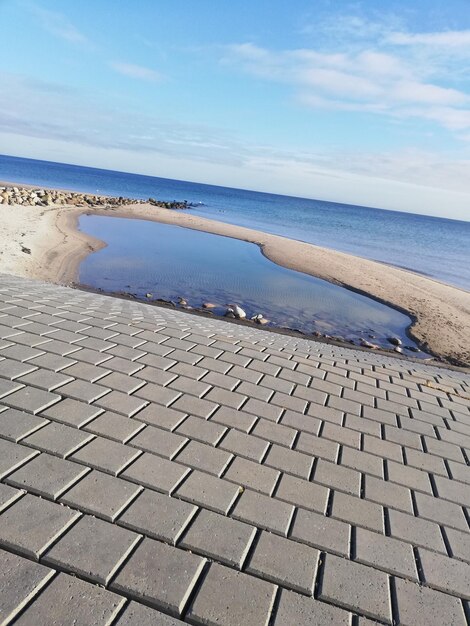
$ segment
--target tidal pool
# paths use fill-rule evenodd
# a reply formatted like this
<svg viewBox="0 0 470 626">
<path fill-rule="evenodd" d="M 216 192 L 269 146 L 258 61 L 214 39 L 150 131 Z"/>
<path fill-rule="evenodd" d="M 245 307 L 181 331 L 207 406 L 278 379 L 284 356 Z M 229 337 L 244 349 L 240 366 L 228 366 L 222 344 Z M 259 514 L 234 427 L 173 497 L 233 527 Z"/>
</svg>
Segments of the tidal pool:
<svg viewBox="0 0 470 626">
<path fill-rule="evenodd" d="M 85 216 L 80 217 L 80 229 L 107 244 L 105 248 L 89 255 L 80 265 L 79 280 L 84 285 L 109 292 L 127 292 L 144 299 L 149 292 L 153 298 L 177 301 L 182 296 L 192 307 L 200 307 L 206 300 L 221 306 L 220 313 L 228 302 L 239 304 L 250 317 L 261 312 L 274 326 L 291 328 L 307 333 L 318 332 L 357 341 L 363 338 L 384 347 L 391 347 L 386 338 L 392 336 L 400 338 L 406 346 L 416 346 L 405 332 L 411 323 L 409 316 L 372 299 L 314 277 L 279 266 L 263 256 L 257 245 L 238 240 L 179 227 L 147 221 L 103 216 Z"/>
</svg>

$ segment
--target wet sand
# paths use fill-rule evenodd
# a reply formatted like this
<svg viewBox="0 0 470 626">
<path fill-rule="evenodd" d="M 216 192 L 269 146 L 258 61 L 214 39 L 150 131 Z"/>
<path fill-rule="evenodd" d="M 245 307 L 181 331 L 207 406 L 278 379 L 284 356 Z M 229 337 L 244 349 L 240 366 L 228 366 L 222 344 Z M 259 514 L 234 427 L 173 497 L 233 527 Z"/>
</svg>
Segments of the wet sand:
<svg viewBox="0 0 470 626">
<path fill-rule="evenodd" d="M 0 238 L 4 243 L 0 260 L 0 271 L 13 274 L 68 284 L 77 280 L 79 263 L 91 252 L 105 245 L 77 230 L 78 218 L 82 213 L 150 220 L 235 238 L 257 244 L 267 258 L 280 265 L 321 278 L 338 285 L 346 287 L 390 305 L 411 316 L 413 324 L 410 332 L 425 350 L 453 364 L 470 366 L 470 292 L 440 282 L 409 271 L 325 248 L 250 229 L 195 216 L 187 211 L 174 211 L 143 204 L 112 208 L 1 206 L 2 220 L 0 226 Z M 27 247 L 31 254 L 24 251 Z"/>
</svg>

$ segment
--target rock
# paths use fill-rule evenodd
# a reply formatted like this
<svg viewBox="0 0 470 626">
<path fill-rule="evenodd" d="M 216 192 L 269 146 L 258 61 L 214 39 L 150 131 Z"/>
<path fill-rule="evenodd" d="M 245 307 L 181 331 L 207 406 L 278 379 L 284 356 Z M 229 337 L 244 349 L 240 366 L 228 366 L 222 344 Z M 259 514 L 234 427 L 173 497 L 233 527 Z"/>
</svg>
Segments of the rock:
<svg viewBox="0 0 470 626">
<path fill-rule="evenodd" d="M 388 337 L 387 340 L 389 343 L 395 346 L 399 346 L 402 345 L 402 341 L 398 338 L 394 337 Z"/>
<path fill-rule="evenodd" d="M 394 351 L 398 353 L 402 353 L 403 351 L 401 347 L 397 346 L 394 349 Z"/>
<path fill-rule="evenodd" d="M 246 317 L 246 313 L 242 308 L 235 304 L 230 304 L 226 305 L 229 307 L 226 312 L 232 312 L 237 319 L 245 319 Z"/>
<path fill-rule="evenodd" d="M 418 348 L 419 347 L 414 346 L 405 346 L 405 349 L 417 353 L 422 351 Z"/>
<path fill-rule="evenodd" d="M 380 347 L 375 344 L 373 344 L 364 339 L 361 339 L 360 344 L 362 347 L 366 347 L 370 349 L 377 349 Z"/>
<path fill-rule="evenodd" d="M 205 309 L 211 309 L 216 308 L 217 305 L 210 302 L 206 302 L 202 304 L 202 307 Z"/>
<path fill-rule="evenodd" d="M 146 296 L 144 296 L 148 299 L 149 299 L 153 298 L 153 294 L 151 293 L 146 293 Z"/>
<path fill-rule="evenodd" d="M 228 309 L 225 313 L 224 315 L 225 317 L 235 319 L 236 317 L 234 313 L 231 309 Z"/>
<path fill-rule="evenodd" d="M 257 320 L 257 323 L 261 325 L 265 325 L 269 323 L 269 320 L 263 317 L 261 319 Z"/>
<path fill-rule="evenodd" d="M 188 304 L 186 300 L 182 297 L 178 297 L 178 303 L 182 306 L 187 306 Z"/>
</svg>

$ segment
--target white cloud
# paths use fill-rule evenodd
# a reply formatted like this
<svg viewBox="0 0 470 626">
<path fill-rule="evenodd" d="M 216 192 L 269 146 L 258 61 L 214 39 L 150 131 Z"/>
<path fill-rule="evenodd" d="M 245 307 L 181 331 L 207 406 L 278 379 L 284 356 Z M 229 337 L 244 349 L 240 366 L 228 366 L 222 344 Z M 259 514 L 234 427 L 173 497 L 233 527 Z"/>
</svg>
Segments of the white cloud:
<svg viewBox="0 0 470 626">
<path fill-rule="evenodd" d="M 470 30 L 454 31 L 449 31 L 425 33 L 392 32 L 387 37 L 387 41 L 392 44 L 399 45 L 413 46 L 417 45 L 452 48 L 466 48 L 466 53 L 470 54 Z"/>
<path fill-rule="evenodd" d="M 74 44 L 87 44 L 88 40 L 85 35 L 78 30 L 62 13 L 46 9 L 34 3 L 26 3 L 25 5 L 30 11 L 34 15 L 38 18 L 41 25 L 45 30 L 57 37 Z"/>
<path fill-rule="evenodd" d="M 122 75 L 135 79 L 153 82 L 157 82 L 162 80 L 162 75 L 158 72 L 152 69 L 142 66 L 134 64 L 122 62 L 113 62 L 109 64 L 115 71 Z"/>
<path fill-rule="evenodd" d="M 370 112 L 398 119 L 417 118 L 427 120 L 457 134 L 470 128 L 470 95 L 467 84 L 464 79 L 459 90 L 459 74 L 454 71 L 455 60 L 447 60 L 443 53 L 435 57 L 424 52 L 417 36 L 416 48 L 390 47 L 390 39 L 381 31 L 380 37 L 373 45 L 368 41 L 366 46 L 323 50 L 319 48 L 274 51 L 248 43 L 237 44 L 227 47 L 223 62 L 243 71 L 264 79 L 291 85 L 295 101 L 311 108 L 325 108 L 353 112 Z M 463 41 L 465 31 L 453 33 L 455 41 Z M 438 32 L 429 36 L 431 41 L 440 41 Z M 441 33 L 443 40 L 450 37 L 450 33 Z M 453 81 L 452 87 L 447 84 L 449 78 Z M 404 42 L 409 35 L 402 33 Z"/>
</svg>

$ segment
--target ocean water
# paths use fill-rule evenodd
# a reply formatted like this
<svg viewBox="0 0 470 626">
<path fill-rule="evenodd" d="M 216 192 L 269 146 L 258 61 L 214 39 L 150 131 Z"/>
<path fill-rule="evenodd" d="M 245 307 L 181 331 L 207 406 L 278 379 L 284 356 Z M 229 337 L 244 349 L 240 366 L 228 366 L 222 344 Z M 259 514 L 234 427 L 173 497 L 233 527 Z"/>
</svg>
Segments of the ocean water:
<svg viewBox="0 0 470 626">
<path fill-rule="evenodd" d="M 372 299 L 302 273 L 293 271 L 275 264 L 266 258 L 255 244 L 175 226 L 116 217 L 82 215 L 79 222 L 80 230 L 106 242 L 108 246 L 90 255 L 80 264 L 79 279 L 81 284 L 109 292 L 129 292 L 144 300 L 149 292 L 153 298 L 176 301 L 182 296 L 192 308 L 200 308 L 203 302 L 209 301 L 219 306 L 213 311 L 218 315 L 225 312 L 228 303 L 236 303 L 242 306 L 248 317 L 261 313 L 275 326 L 295 329 L 310 334 L 316 331 L 325 334 L 340 336 L 358 343 L 363 338 L 384 347 L 392 347 L 386 338 L 391 335 L 400 338 L 405 346 L 415 345 L 405 332 L 411 321 L 409 317 Z"/>
<path fill-rule="evenodd" d="M 99 169 L 4 156 L 0 156 L 0 180 L 71 189 L 79 191 L 139 198 L 154 197 L 163 200 L 187 200 L 200 205 L 190 211 L 202 216 L 258 229 L 327 247 L 412 270 L 470 291 L 470 222 L 466 222 L 343 204 L 221 187 Z"/>
</svg>

